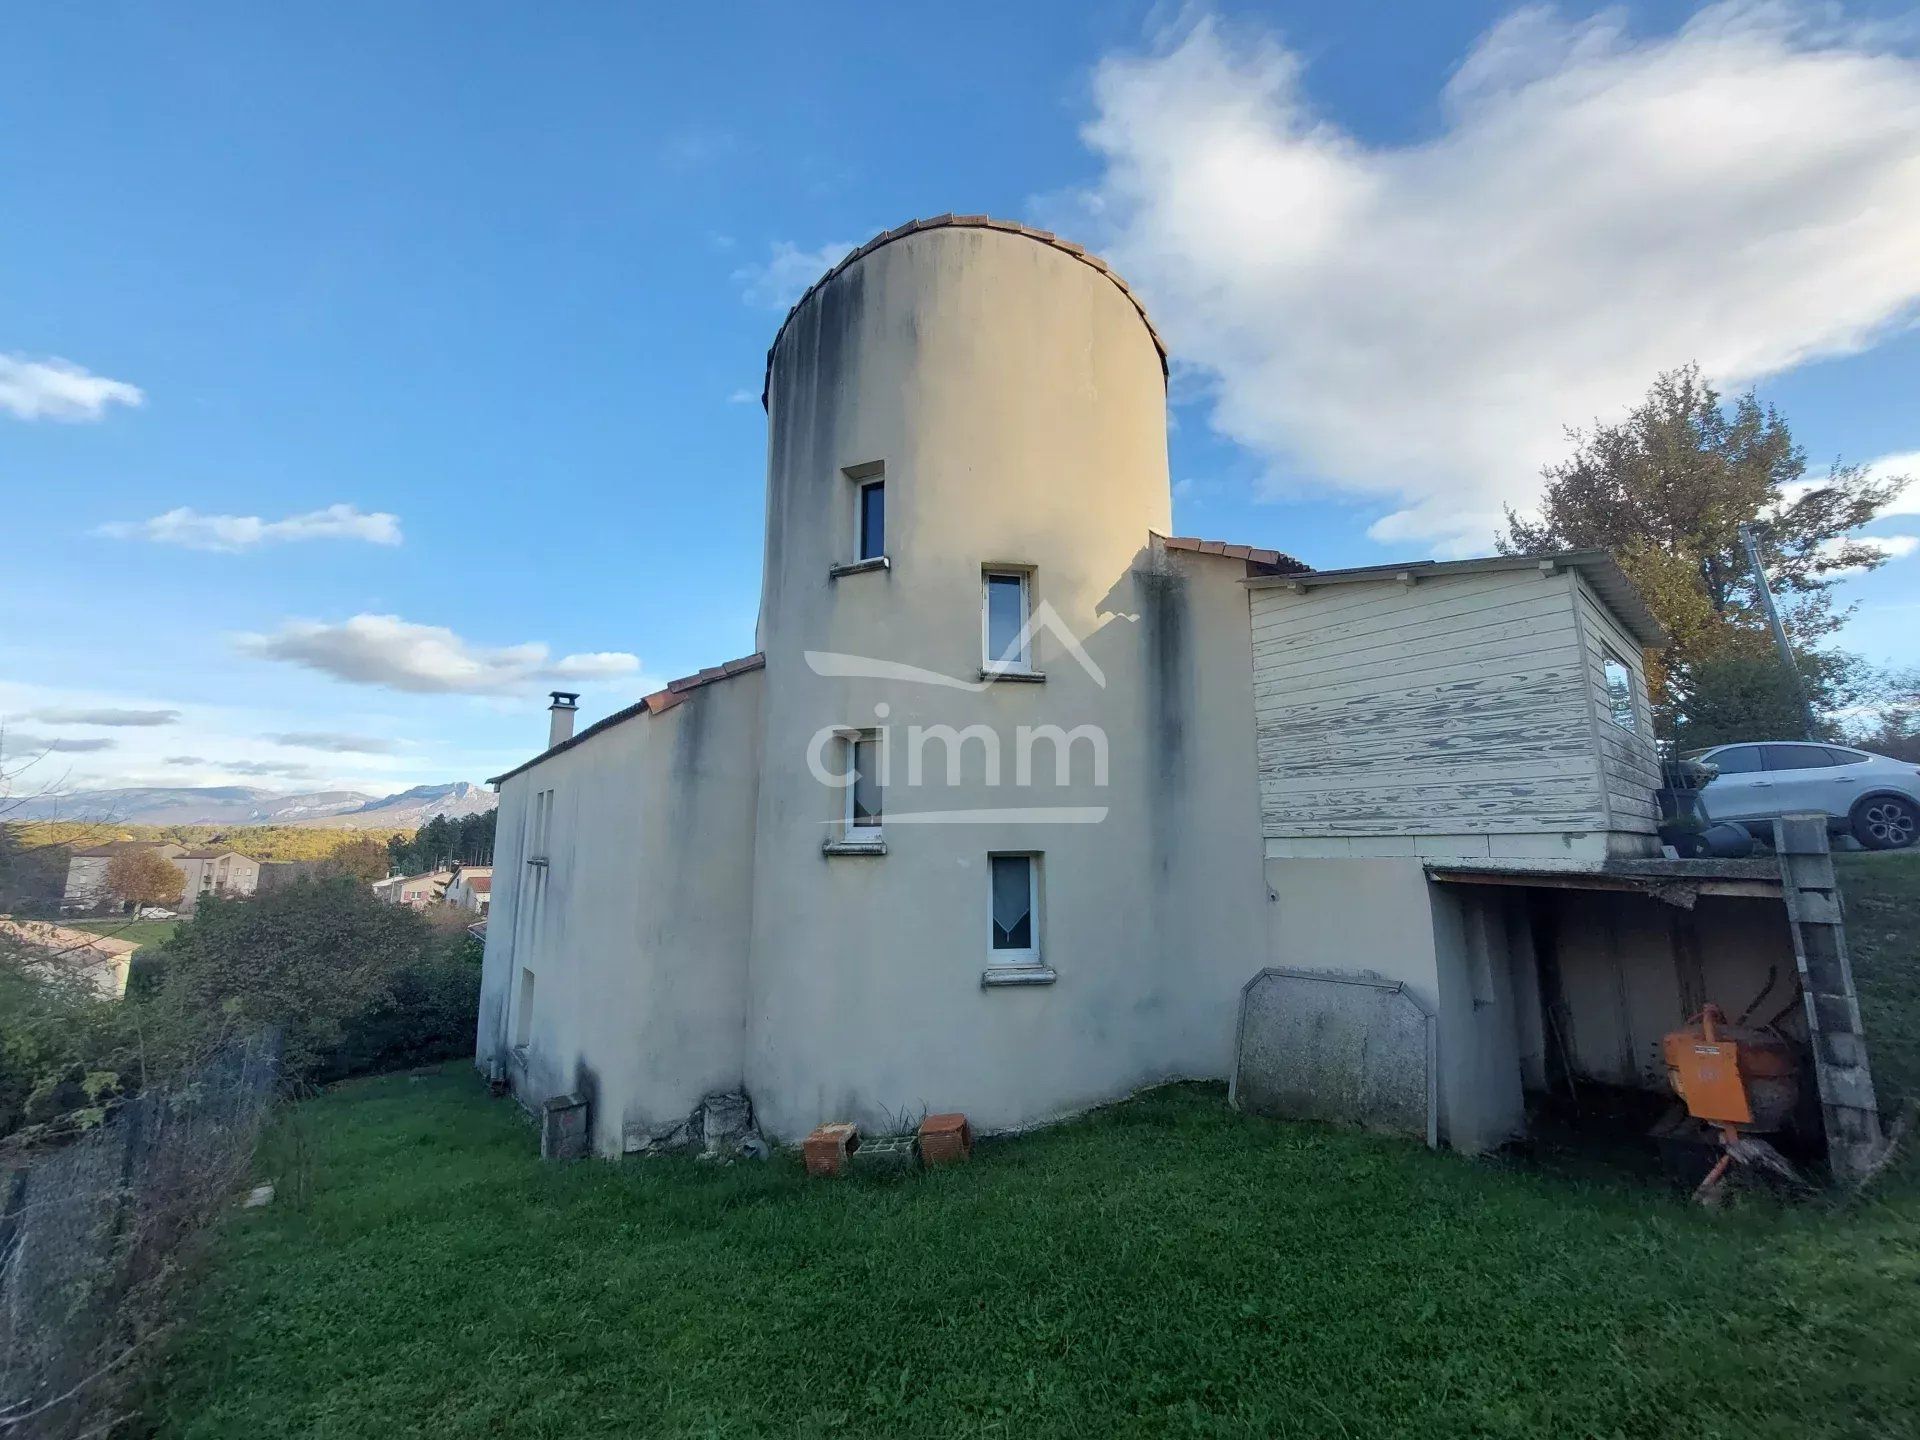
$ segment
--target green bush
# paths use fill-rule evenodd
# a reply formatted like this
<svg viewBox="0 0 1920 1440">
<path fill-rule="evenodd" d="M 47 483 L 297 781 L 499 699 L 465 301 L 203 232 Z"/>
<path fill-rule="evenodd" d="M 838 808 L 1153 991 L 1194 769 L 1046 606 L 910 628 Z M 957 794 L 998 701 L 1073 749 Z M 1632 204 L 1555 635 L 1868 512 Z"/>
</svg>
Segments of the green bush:
<svg viewBox="0 0 1920 1440">
<path fill-rule="evenodd" d="M 171 1065 L 188 1067 L 232 1035 L 274 1029 L 281 1035 L 285 1070 L 291 1079 L 320 1081 L 445 1058 L 472 1048 L 480 973 L 465 931 L 438 929 L 414 910 L 382 904 L 363 885 L 343 875 L 310 879 L 244 899 L 203 898 L 195 916 L 166 941 L 143 989 Z"/>
<path fill-rule="evenodd" d="M 450 912 L 437 925 L 415 911 L 378 903 L 364 885 L 344 876 L 308 880 L 245 899 L 203 898 L 196 914 L 164 941 L 137 951 L 124 1001 L 102 1000 L 83 983 L 21 954 L 0 953 L 0 1139 L 39 1143 L 97 1124 L 114 1099 L 189 1076 L 232 1039 L 274 1030 L 281 1038 L 284 1075 L 292 1082 L 327 1082 L 353 1075 L 433 1063 L 471 1052 L 477 1020 L 481 947 Z"/>
</svg>

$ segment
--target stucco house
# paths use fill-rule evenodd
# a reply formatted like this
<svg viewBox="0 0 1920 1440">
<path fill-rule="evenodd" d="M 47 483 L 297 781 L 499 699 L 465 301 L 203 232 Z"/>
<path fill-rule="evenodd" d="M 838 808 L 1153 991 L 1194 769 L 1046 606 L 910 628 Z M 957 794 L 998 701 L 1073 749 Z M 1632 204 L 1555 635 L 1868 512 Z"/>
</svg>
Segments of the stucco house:
<svg viewBox="0 0 1920 1440">
<path fill-rule="evenodd" d="M 1665 636 L 1617 566 L 1601 552 L 1319 571 L 1280 551 L 1173 536 L 1166 438 L 1166 351 L 1138 299 L 1102 261 L 1055 236 L 982 217 L 943 217 L 890 230 L 833 267 L 787 316 L 768 353 L 766 527 L 761 607 L 752 652 L 687 677 L 574 734 L 575 696 L 555 692 L 546 750 L 503 774 L 476 1060 L 531 1106 L 568 1091 L 586 1096 L 600 1154 L 647 1149 L 711 1093 L 745 1090 L 766 1133 L 792 1141 L 827 1119 L 881 1124 L 904 1111 L 963 1110 L 985 1131 L 1028 1127 L 1171 1077 L 1228 1077 L 1245 986 L 1268 971 L 1390 983 L 1435 1016 L 1434 1132 L 1464 1150 L 1496 1145 L 1526 1127 L 1525 1100 L 1564 1068 L 1655 1086 L 1658 1035 L 1703 994 L 1734 1007 L 1787 995 L 1795 963 L 1778 884 L 1662 872 L 1653 791 L 1658 782 L 1642 659 Z M 1654 892 L 1678 885 L 1717 919 L 1680 947 Z"/>
<path fill-rule="evenodd" d="M 419 908 L 439 903 L 445 899 L 446 889 L 453 876 L 451 870 L 438 870 L 411 875 L 393 876 L 373 883 L 371 887 L 376 897 L 385 903 Z"/>
<path fill-rule="evenodd" d="M 260 863 L 228 846 L 216 844 L 187 850 L 173 858 L 175 865 L 182 869 L 186 879 L 181 908 L 183 914 L 192 914 L 200 898 L 210 894 L 234 897 L 252 896 L 259 887 Z"/>
<path fill-rule="evenodd" d="M 445 888 L 444 899 L 447 904 L 484 917 L 489 911 L 491 900 L 492 865 L 455 865 Z"/>
<path fill-rule="evenodd" d="M 72 911 L 93 909 L 111 898 L 107 888 L 108 869 L 116 855 L 150 850 L 169 860 L 183 874 L 183 888 L 179 912 L 191 916 L 201 895 L 212 893 L 235 896 L 252 895 L 259 886 L 260 863 L 222 844 L 191 848 L 170 842 L 119 840 L 74 850 L 70 856 L 62 909 Z"/>
<path fill-rule="evenodd" d="M 146 850 L 151 850 L 178 864 L 178 858 L 186 853 L 186 847 L 169 842 L 115 840 L 70 851 L 62 910 L 79 911 L 94 909 L 111 899 L 107 886 L 108 870 L 114 858 L 122 854 Z"/>
</svg>

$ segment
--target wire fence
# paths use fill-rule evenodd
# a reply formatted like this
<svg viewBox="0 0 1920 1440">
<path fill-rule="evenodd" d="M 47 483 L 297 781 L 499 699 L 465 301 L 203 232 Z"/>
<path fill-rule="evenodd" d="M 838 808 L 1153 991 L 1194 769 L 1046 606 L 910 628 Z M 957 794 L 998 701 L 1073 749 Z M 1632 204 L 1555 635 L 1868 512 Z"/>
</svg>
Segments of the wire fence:
<svg viewBox="0 0 1920 1440">
<path fill-rule="evenodd" d="M 184 1083 L 134 1098 L 85 1138 L 50 1153 L 0 1163 L 0 1436 L 5 1440 L 104 1433 L 124 1417 L 124 1399 L 172 1308 L 172 1280 L 195 1240 L 247 1177 L 259 1131 L 274 1099 L 279 1068 L 277 1037 L 258 1037 L 226 1046 Z"/>
</svg>

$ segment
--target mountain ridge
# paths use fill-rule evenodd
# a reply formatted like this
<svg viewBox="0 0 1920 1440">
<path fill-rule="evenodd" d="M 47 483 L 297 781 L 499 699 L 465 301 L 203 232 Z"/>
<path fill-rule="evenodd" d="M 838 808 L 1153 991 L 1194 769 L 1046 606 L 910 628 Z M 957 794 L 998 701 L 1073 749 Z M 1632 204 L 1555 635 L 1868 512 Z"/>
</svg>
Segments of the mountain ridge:
<svg viewBox="0 0 1920 1440">
<path fill-rule="evenodd" d="M 68 821 L 138 825 L 205 825 L 401 829 L 416 828 L 441 815 L 456 819 L 493 810 L 498 798 L 473 782 L 460 781 L 414 787 L 382 797 L 351 790 L 279 792 L 248 786 L 177 787 L 121 787 L 28 798 L 0 818 L 21 821 Z"/>
</svg>

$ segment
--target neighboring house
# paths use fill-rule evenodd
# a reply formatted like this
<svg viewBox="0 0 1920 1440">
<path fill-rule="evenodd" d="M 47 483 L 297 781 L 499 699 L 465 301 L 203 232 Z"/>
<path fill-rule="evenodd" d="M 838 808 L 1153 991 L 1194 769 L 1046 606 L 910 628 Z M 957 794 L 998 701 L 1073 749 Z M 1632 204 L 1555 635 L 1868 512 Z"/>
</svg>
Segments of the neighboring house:
<svg viewBox="0 0 1920 1440">
<path fill-rule="evenodd" d="M 226 846 L 216 845 L 188 850 L 174 858 L 174 863 L 184 871 L 186 881 L 181 908 L 183 914 L 192 914 L 200 898 L 210 894 L 232 897 L 251 896 L 259 887 L 260 863 Z"/>
<path fill-rule="evenodd" d="M 0 916 L 0 944 L 12 943 L 31 963 L 84 981 L 103 998 L 118 999 L 125 995 L 133 952 L 140 948 L 138 943 L 41 922 Z"/>
<path fill-rule="evenodd" d="M 444 900 L 447 886 L 452 878 L 452 871 L 438 870 L 431 872 L 407 876 L 395 876 L 372 884 L 375 897 L 385 903 L 419 908 L 439 903 Z"/>
<path fill-rule="evenodd" d="M 445 888 L 445 902 L 449 905 L 465 909 L 481 916 L 487 915 L 491 903 L 492 865 L 474 866 L 459 865 L 455 867 Z"/>
<path fill-rule="evenodd" d="M 120 840 L 74 850 L 70 855 L 67 878 L 61 908 L 68 911 L 93 910 L 111 899 L 107 884 L 108 870 L 113 859 L 121 854 L 151 850 L 176 863 L 186 852 L 186 847 L 174 843 Z"/>
<path fill-rule="evenodd" d="M 1099 261 L 1053 237 L 979 216 L 891 230 L 840 263 L 795 305 L 769 351 L 766 545 L 756 653 L 675 682 L 575 735 L 573 695 L 555 691 L 547 750 L 498 777 L 497 903 L 488 921 L 476 1061 L 529 1103 L 586 1088 L 599 1153 L 645 1148 L 713 1092 L 745 1089 L 765 1132 L 791 1142 L 828 1119 L 883 1125 L 904 1111 L 963 1110 L 985 1131 L 1030 1126 L 1173 1077 L 1228 1076 L 1244 987 L 1279 970 L 1321 996 L 1358 981 L 1404 994 L 1431 1019 L 1387 1059 L 1413 1078 L 1440 1139 L 1478 1151 L 1524 1129 L 1524 1095 L 1587 1079 L 1663 1090 L 1659 1038 L 1707 1001 L 1793 1027 L 1796 966 L 1778 877 L 1659 859 L 1643 651 L 1666 639 L 1613 560 L 1598 552 L 1317 572 L 1278 551 L 1171 537 L 1164 350 L 1134 295 Z"/>
</svg>

